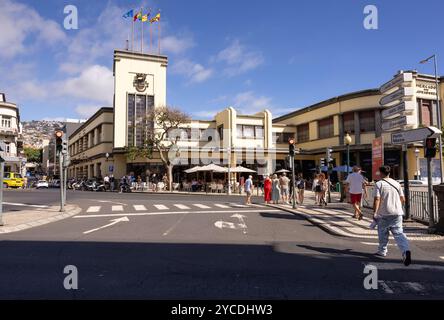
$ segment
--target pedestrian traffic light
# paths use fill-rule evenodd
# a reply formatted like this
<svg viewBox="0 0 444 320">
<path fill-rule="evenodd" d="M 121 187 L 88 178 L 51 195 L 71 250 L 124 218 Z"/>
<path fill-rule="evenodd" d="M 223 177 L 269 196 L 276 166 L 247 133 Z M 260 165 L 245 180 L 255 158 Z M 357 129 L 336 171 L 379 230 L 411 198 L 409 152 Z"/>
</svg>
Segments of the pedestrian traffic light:
<svg viewBox="0 0 444 320">
<path fill-rule="evenodd" d="M 333 160 L 332 155 L 331 155 L 333 151 L 331 148 L 327 148 L 326 150 L 326 154 L 327 164 L 332 162 Z"/>
<path fill-rule="evenodd" d="M 56 151 L 57 153 L 61 153 L 63 150 L 63 131 L 59 130 L 57 130 L 55 131 L 56 143 Z"/>
<path fill-rule="evenodd" d="M 426 138 L 425 149 L 425 157 L 428 158 L 435 158 L 437 152 L 436 143 L 436 138 L 428 138 L 427 140 Z"/>
<path fill-rule="evenodd" d="M 293 157 L 295 156 L 295 143 L 294 138 L 290 138 L 288 141 L 289 145 L 289 155 Z"/>
<path fill-rule="evenodd" d="M 325 160 L 325 158 L 321 158 L 320 161 L 320 166 L 323 167 L 326 165 Z"/>
</svg>

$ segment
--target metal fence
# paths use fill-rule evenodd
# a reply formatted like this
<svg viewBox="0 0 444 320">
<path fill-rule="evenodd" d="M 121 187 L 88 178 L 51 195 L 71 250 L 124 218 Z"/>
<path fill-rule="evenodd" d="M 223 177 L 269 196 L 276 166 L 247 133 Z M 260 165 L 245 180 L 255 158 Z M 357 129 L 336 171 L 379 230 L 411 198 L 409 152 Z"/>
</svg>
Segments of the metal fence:
<svg viewBox="0 0 444 320">
<path fill-rule="evenodd" d="M 410 208 L 411 218 L 422 222 L 429 223 L 429 204 L 430 198 L 428 192 L 424 191 L 410 191 Z M 433 193 L 433 202 L 434 212 L 433 211 L 434 218 L 434 222 L 437 223 L 439 218 L 438 209 L 439 211 L 438 204 L 438 199 L 435 193 Z"/>
<path fill-rule="evenodd" d="M 427 224 L 429 223 L 429 195 L 427 191 L 416 191 L 410 190 L 410 208 L 411 218 L 418 221 L 423 222 Z M 366 189 L 366 197 L 364 197 L 364 206 L 371 208 L 373 207 L 373 194 L 374 186 L 368 186 Z M 438 199 L 435 193 L 433 191 L 434 222 L 437 223 L 439 219 Z"/>
</svg>

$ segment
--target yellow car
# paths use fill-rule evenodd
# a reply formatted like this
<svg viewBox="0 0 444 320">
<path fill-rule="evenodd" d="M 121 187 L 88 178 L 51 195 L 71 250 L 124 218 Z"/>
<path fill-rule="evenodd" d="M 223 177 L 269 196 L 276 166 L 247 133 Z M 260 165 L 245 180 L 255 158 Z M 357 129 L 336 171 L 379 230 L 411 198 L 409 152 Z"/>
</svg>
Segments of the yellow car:
<svg viewBox="0 0 444 320">
<path fill-rule="evenodd" d="M 6 172 L 4 175 L 3 181 L 3 185 L 5 188 L 9 187 L 18 188 L 22 188 L 24 185 L 24 180 L 21 174 L 9 172 Z"/>
</svg>

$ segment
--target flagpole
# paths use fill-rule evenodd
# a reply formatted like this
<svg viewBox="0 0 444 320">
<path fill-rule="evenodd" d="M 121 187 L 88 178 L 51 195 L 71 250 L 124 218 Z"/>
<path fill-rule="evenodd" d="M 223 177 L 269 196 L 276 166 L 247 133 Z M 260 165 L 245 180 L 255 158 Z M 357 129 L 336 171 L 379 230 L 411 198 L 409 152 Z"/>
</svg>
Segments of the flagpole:
<svg viewBox="0 0 444 320">
<path fill-rule="evenodd" d="M 158 25 L 158 55 L 160 55 L 161 49 L 160 44 L 161 46 L 161 28 L 160 24 L 161 22 L 159 18 Z"/>
<path fill-rule="evenodd" d="M 140 19 L 141 23 L 141 52 L 143 55 L 143 8 L 141 8 L 141 21 Z"/>
<path fill-rule="evenodd" d="M 152 53 L 153 52 L 152 47 L 153 47 L 152 38 L 153 38 L 152 31 L 152 25 L 151 21 L 149 22 L 150 26 L 149 24 L 150 34 L 150 53 Z"/>
<path fill-rule="evenodd" d="M 134 52 L 134 19 L 132 19 L 132 32 L 131 47 L 131 51 Z"/>
</svg>

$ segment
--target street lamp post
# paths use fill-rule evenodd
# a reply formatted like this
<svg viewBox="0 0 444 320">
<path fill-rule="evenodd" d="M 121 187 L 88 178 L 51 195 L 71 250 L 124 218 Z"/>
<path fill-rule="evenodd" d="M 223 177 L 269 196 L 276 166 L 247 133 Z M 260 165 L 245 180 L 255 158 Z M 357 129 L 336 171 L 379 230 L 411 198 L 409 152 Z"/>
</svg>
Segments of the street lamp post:
<svg viewBox="0 0 444 320">
<path fill-rule="evenodd" d="M 421 180 L 421 175 L 419 163 L 419 155 L 420 151 L 417 147 L 414 152 L 415 152 L 416 162 L 416 178 L 417 180 Z"/>
<path fill-rule="evenodd" d="M 230 145 L 227 149 L 228 153 L 228 168 L 227 173 L 228 179 L 227 194 L 230 195 L 231 195 L 231 162 L 231 147 Z"/>
<path fill-rule="evenodd" d="M 344 138 L 344 142 L 347 148 L 347 168 L 346 175 L 347 177 L 349 173 L 350 163 L 350 144 L 352 143 L 352 139 L 349 133 L 347 132 Z"/>
<path fill-rule="evenodd" d="M 419 63 L 424 64 L 433 59 L 434 63 L 435 82 L 436 88 L 436 97 L 437 117 L 438 127 L 441 131 L 442 126 L 441 113 L 439 94 L 438 73 L 437 58 L 436 54 L 434 54 L 428 58 L 421 61 Z M 441 184 L 443 184 L 444 182 L 443 170 L 442 153 L 442 137 L 440 134 L 438 139 L 439 145 L 439 152 L 440 168 L 440 172 Z"/>
</svg>

